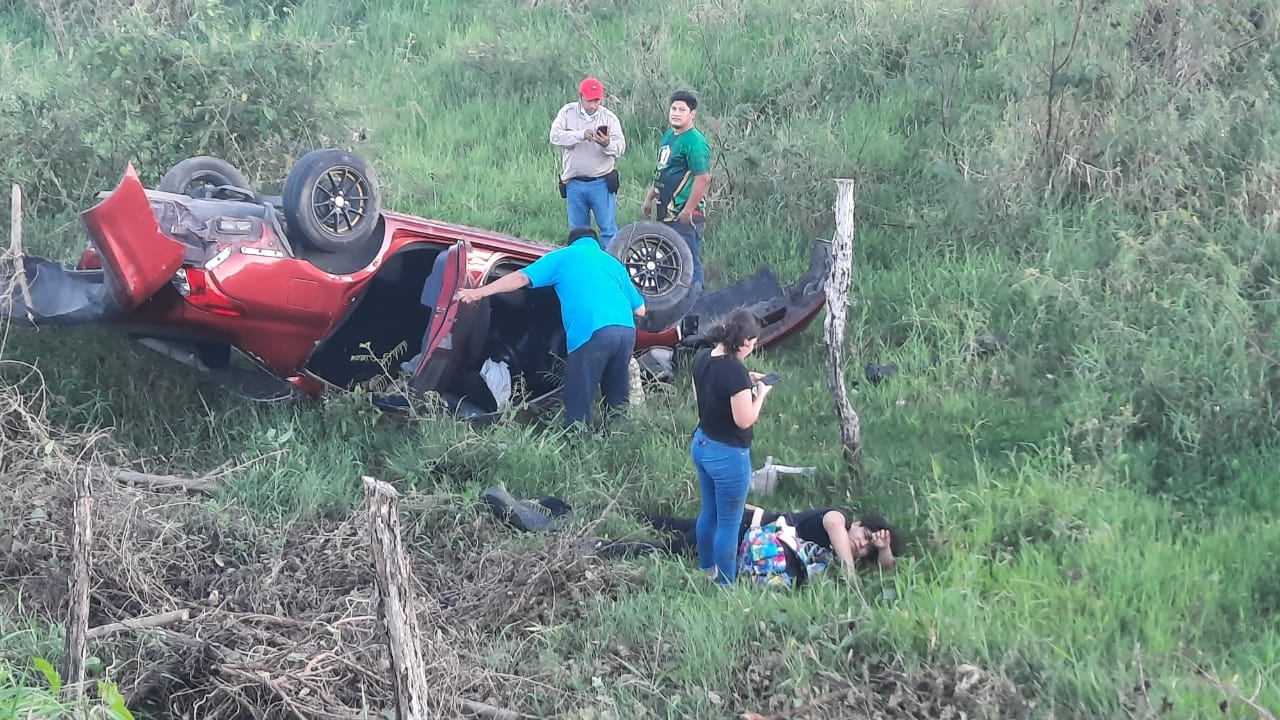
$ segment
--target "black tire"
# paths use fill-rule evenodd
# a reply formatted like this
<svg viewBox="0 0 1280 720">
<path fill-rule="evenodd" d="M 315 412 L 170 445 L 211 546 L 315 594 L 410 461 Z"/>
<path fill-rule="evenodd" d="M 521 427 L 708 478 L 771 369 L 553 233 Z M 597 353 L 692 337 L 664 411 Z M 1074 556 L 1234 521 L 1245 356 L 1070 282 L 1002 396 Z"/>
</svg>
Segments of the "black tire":
<svg viewBox="0 0 1280 720">
<path fill-rule="evenodd" d="M 688 243 L 673 229 L 664 223 L 646 220 L 630 224 L 620 229 L 611 245 L 611 254 L 621 261 L 645 301 L 646 315 L 636 320 L 638 329 L 650 332 L 661 332 L 675 326 L 688 311 L 698 297 L 692 285 L 693 271 L 693 255 Z"/>
<path fill-rule="evenodd" d="M 170 169 L 161 180 L 157 189 L 166 192 L 186 195 L 192 197 L 209 197 L 212 189 L 221 186 L 230 186 L 241 189 L 250 195 L 254 194 L 248 180 L 243 173 L 229 163 L 219 158 L 210 156 L 197 156 L 181 161 Z"/>
<path fill-rule="evenodd" d="M 290 240 L 320 251 L 348 253 L 361 247 L 373 237 L 381 211 L 381 193 L 375 173 L 365 161 L 352 153 L 335 149 L 315 150 L 302 157 L 291 170 L 285 184 L 282 200 Z"/>
</svg>

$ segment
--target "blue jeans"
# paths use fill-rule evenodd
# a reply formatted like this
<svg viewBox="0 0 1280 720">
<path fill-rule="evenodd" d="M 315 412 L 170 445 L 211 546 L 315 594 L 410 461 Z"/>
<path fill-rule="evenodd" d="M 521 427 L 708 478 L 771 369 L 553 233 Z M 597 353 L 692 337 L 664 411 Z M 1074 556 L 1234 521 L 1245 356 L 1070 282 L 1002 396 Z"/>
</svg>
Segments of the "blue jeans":
<svg viewBox="0 0 1280 720">
<path fill-rule="evenodd" d="M 722 585 L 731 584 L 736 579 L 738 568 L 737 560 L 745 504 L 751 477 L 750 449 L 724 444 L 707 437 L 699 426 L 694 434 L 691 446 L 691 456 L 699 477 L 702 506 L 696 522 L 695 531 L 700 569 L 707 573 L 716 568 L 716 582 Z"/>
<path fill-rule="evenodd" d="M 589 181 L 572 179 L 567 182 L 566 197 L 568 224 L 571 230 L 576 227 L 590 227 L 593 214 L 599 231 L 601 246 L 607 249 L 618 231 L 616 220 L 616 195 L 608 192 L 605 178 L 599 178 Z"/>
<path fill-rule="evenodd" d="M 579 420 L 588 424 L 597 386 L 601 389 L 606 404 L 612 408 L 621 408 L 628 403 L 630 386 L 629 363 L 635 347 L 636 333 L 635 328 L 613 325 L 598 329 L 587 342 L 569 353 L 566 363 L 563 392 L 564 426 L 568 427 Z"/>
<path fill-rule="evenodd" d="M 677 221 L 665 222 L 667 226 L 676 231 L 687 242 L 693 257 L 693 273 L 691 286 L 699 293 L 703 284 L 703 269 L 701 253 L 704 219 L 700 216 L 696 216 L 692 226 Z"/>
</svg>

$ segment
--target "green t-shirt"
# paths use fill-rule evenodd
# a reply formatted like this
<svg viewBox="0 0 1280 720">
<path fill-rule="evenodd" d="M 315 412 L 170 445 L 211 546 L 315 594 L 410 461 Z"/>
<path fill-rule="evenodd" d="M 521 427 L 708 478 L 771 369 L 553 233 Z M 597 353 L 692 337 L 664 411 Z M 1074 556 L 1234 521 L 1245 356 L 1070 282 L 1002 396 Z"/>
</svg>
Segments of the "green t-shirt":
<svg viewBox="0 0 1280 720">
<path fill-rule="evenodd" d="M 688 200 L 692 189 L 694 176 L 710 172 L 710 147 L 702 133 L 695 127 L 678 134 L 672 129 L 668 129 L 662 138 L 658 152 L 656 169 L 654 175 L 654 185 L 658 190 L 658 219 L 664 221 L 674 221 Z M 702 211 L 704 206 L 700 200 L 697 210 Z"/>
</svg>

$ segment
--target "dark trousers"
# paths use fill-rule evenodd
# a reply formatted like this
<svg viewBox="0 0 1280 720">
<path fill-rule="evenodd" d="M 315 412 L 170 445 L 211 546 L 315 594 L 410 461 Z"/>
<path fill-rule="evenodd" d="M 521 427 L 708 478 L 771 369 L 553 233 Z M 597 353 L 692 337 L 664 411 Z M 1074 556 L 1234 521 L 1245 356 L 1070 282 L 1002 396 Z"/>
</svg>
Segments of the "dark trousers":
<svg viewBox="0 0 1280 720">
<path fill-rule="evenodd" d="M 701 288 L 704 283 L 703 268 L 701 255 L 704 221 L 701 215 L 695 216 L 693 225 L 687 225 L 679 221 L 664 222 L 665 224 L 679 234 L 686 242 L 690 248 L 693 259 L 693 275 L 690 284 L 695 288 L 695 292 L 701 292 Z"/>
<path fill-rule="evenodd" d="M 643 514 L 639 517 L 647 524 L 659 532 L 659 537 L 650 540 L 632 541 L 605 541 L 595 549 L 595 554 L 604 557 L 631 557 L 649 552 L 657 551 L 678 555 L 696 556 L 697 546 L 696 519 L 692 518 L 685 518 L 647 514 Z M 751 518 L 744 512 L 741 525 L 741 531 L 750 525 Z"/>
<path fill-rule="evenodd" d="M 636 333 L 634 328 L 614 325 L 598 329 L 587 342 L 569 353 L 566 363 L 563 394 L 564 414 L 564 426 L 568 427 L 579 421 L 589 423 L 597 386 L 601 391 L 609 408 L 621 408 L 629 402 L 629 363 L 635 348 Z"/>
</svg>

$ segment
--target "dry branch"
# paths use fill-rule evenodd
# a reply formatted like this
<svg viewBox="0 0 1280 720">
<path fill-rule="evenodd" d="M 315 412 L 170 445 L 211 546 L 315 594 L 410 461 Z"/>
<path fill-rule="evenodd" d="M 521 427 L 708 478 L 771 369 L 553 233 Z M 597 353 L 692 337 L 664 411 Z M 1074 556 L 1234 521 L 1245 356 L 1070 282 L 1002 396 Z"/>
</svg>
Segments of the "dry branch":
<svg viewBox="0 0 1280 720">
<path fill-rule="evenodd" d="M 86 634 L 87 639 L 94 640 L 110 636 L 120 632 L 143 629 L 150 629 L 188 620 L 191 616 L 187 608 L 143 617 L 134 618 L 99 626 L 89 629 Z"/>
<path fill-rule="evenodd" d="M 856 193 L 854 180 L 836 179 L 837 193 L 835 205 L 836 232 L 833 241 L 833 260 L 829 268 L 825 284 L 826 312 L 824 335 L 828 351 L 828 385 L 840 427 L 845 459 L 851 465 L 857 465 L 861 451 L 861 435 L 860 420 L 848 397 L 844 375 L 844 333 L 856 234 Z"/>
<path fill-rule="evenodd" d="M 116 480 L 126 484 L 155 490 L 168 489 L 175 489 L 212 495 L 220 492 L 222 488 L 219 484 L 208 480 L 187 478 L 169 475 L 159 475 L 126 470 L 117 470 L 115 476 Z"/>
<path fill-rule="evenodd" d="M 490 720 L 520 720 L 523 716 L 516 712 L 497 707 L 484 703 L 469 700 L 462 698 L 457 698 L 456 701 L 466 711 L 472 714 L 481 716 Z"/>
</svg>

